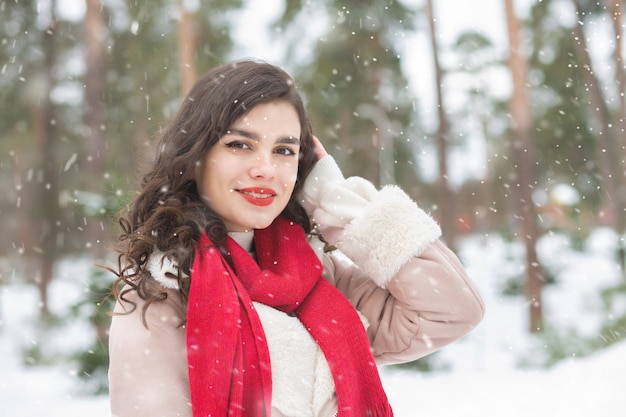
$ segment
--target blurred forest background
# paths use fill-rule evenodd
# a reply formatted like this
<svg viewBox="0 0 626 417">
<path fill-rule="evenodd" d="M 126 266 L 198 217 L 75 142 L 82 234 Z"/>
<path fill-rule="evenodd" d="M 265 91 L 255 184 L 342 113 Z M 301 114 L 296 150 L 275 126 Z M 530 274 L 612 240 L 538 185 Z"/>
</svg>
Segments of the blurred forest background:
<svg viewBox="0 0 626 417">
<path fill-rule="evenodd" d="M 623 0 L 544 0 L 531 4 L 528 15 L 520 19 L 511 0 L 502 0 L 502 15 L 508 34 L 503 50 L 482 31 L 462 32 L 450 48 L 439 47 L 438 23 L 447 17 L 434 15 L 433 0 L 416 1 L 328 0 L 317 1 L 285 0 L 277 19 L 267 25 L 275 47 L 283 51 L 275 63 L 284 67 L 297 79 L 314 123 L 314 129 L 347 175 L 360 175 L 379 185 L 397 183 L 441 222 L 446 242 L 453 248 L 467 235 L 496 235 L 524 244 L 524 267 L 503 286 L 503 291 L 522 293 L 528 298 L 528 333 L 541 334 L 549 321 L 542 309 L 542 290 L 554 281 L 537 256 L 537 241 L 543 234 L 565 233 L 577 248 L 596 227 L 608 227 L 619 236 L 614 263 L 624 274 L 626 213 L 626 75 L 623 59 Z M 88 258 L 95 263 L 116 264 L 108 247 L 116 240 L 118 214 L 133 197 L 142 163 L 152 156 L 154 142 L 197 76 L 213 66 L 240 57 L 235 39 L 240 11 L 249 4 L 244 0 L 179 1 L 81 0 L 0 0 L 0 168 L 2 232 L 0 236 L 0 287 L 15 281 L 38 288 L 42 328 L 50 329 L 66 318 L 50 313 L 48 290 L 60 260 Z M 74 356 L 88 376 L 106 369 L 106 332 L 111 299 L 106 297 L 114 276 L 93 267 L 84 301 L 72 310 L 75 319 L 91 321 L 95 327 L 93 348 Z M 409 84 L 419 68 L 430 68 L 436 102 L 428 110 Z M 409 34 L 420 34 L 429 41 L 428 61 L 410 62 L 403 53 Z M 483 160 L 481 173 L 453 178 L 452 154 Z M 45 348 L 36 343 L 25 352 L 25 362 L 45 363 Z M 625 317 L 615 317 L 608 325 L 617 336 L 604 344 L 623 339 Z M 469 140 L 481 142 L 482 155 L 470 151 Z M 626 279 L 614 292 L 626 293 Z"/>
</svg>

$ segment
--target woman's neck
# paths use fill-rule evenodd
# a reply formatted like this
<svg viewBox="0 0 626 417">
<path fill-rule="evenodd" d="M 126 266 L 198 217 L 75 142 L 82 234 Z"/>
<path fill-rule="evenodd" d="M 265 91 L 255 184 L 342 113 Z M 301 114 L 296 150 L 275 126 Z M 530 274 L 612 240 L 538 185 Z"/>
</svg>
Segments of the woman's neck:
<svg viewBox="0 0 626 417">
<path fill-rule="evenodd" d="M 249 253 L 253 251 L 253 245 L 254 231 L 247 231 L 245 232 L 229 232 L 228 235 L 234 240 L 243 248 Z"/>
</svg>

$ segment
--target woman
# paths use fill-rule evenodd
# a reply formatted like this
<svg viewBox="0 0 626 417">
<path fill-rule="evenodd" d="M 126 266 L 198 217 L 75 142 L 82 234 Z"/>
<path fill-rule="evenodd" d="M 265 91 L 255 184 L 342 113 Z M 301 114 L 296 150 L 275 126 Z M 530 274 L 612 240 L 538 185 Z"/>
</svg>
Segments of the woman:
<svg viewBox="0 0 626 417">
<path fill-rule="evenodd" d="M 140 191 L 122 223 L 118 300 L 110 331 L 110 391 L 113 416 L 130 416 L 388 416 L 392 414 L 375 365 L 410 361 L 425 355 L 465 335 L 483 318 L 483 302 L 456 257 L 440 242 L 440 227 L 399 188 L 390 185 L 379 191 L 361 177 L 346 178 L 315 137 L 292 79 L 282 70 L 266 63 L 243 61 L 216 67 L 196 83 L 161 139 L 155 161 L 143 179 Z"/>
</svg>

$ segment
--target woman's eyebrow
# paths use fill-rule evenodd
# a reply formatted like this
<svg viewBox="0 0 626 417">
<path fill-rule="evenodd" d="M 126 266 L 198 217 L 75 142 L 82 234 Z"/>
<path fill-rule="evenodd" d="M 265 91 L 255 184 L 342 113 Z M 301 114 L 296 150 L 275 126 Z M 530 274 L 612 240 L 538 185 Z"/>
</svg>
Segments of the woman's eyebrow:
<svg viewBox="0 0 626 417">
<path fill-rule="evenodd" d="M 259 142 L 260 138 L 258 134 L 246 130 L 238 129 L 230 128 L 232 129 L 228 129 L 226 133 L 229 134 L 239 136 L 253 140 Z M 276 141 L 276 143 L 286 144 L 290 144 L 299 145 L 301 140 L 297 137 L 289 135 L 291 136 L 285 136 L 279 137 Z"/>
<path fill-rule="evenodd" d="M 282 137 L 277 140 L 277 143 L 288 144 L 299 145 L 300 143 L 300 139 L 296 137 L 292 136 L 284 136 L 286 137 Z"/>
<path fill-rule="evenodd" d="M 259 141 L 259 136 L 254 133 L 249 131 L 238 129 L 231 128 L 226 131 L 226 134 L 229 134 L 239 136 L 257 141 Z"/>
</svg>

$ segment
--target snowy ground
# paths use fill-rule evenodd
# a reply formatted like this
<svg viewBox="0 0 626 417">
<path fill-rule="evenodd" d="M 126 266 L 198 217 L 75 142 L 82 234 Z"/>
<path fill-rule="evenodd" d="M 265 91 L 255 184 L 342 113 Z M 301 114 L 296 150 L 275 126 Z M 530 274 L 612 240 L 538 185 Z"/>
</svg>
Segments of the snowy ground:
<svg viewBox="0 0 626 417">
<path fill-rule="evenodd" d="M 539 361 L 544 355 L 527 333 L 525 302 L 519 297 L 504 297 L 500 293 L 504 277 L 519 272 L 518 250 L 493 237 L 467 239 L 459 250 L 469 272 L 481 289 L 487 305 L 487 317 L 473 333 L 437 354 L 435 363 L 448 364 L 448 369 L 427 373 L 390 368 L 382 369 L 383 381 L 397 417 L 518 416 L 553 417 L 624 416 L 623 390 L 626 385 L 626 341 L 587 357 L 579 358 L 574 355 L 549 369 L 518 367 L 520 360 Z M 18 285 L 8 274 L 9 285 L 0 288 L 0 354 L 4 358 L 0 367 L 0 416 L 38 417 L 43 416 L 84 417 L 109 417 L 108 401 L 105 396 L 93 397 L 81 394 L 81 385 L 70 365 L 63 364 L 31 367 L 25 366 L 21 354 L 25 346 L 40 344 L 59 352 L 79 349 L 90 329 L 79 324 L 65 327 L 61 334 L 47 335 L 43 342 L 32 324 L 35 316 L 36 296 L 30 287 Z M 564 238 L 554 235 L 541 241 L 540 254 L 558 281 L 544 292 L 546 320 L 561 329 L 571 328 L 592 337 L 607 314 L 602 311 L 598 290 L 616 284 L 620 277 L 609 256 L 617 237 L 601 229 L 589 239 L 583 252 L 574 252 Z M 85 263 L 71 261 L 62 264 L 51 295 L 53 311 L 60 312 L 85 289 Z"/>
</svg>

